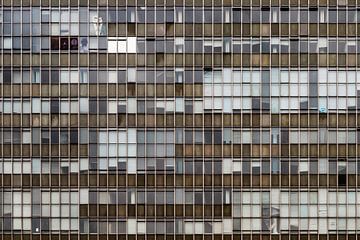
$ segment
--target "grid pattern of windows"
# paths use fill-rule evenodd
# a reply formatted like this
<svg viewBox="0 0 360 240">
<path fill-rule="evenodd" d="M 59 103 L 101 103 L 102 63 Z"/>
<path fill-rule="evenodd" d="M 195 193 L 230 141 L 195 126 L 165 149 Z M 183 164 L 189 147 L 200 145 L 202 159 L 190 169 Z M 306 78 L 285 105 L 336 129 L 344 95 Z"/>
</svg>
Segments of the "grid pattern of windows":
<svg viewBox="0 0 360 240">
<path fill-rule="evenodd" d="M 150 239 L 190 240 L 311 239 L 356 239 L 360 230 L 360 147 L 360 70 L 360 19 L 360 0 L 126 0 L 0 0 L 0 233 L 3 239 Z"/>
</svg>

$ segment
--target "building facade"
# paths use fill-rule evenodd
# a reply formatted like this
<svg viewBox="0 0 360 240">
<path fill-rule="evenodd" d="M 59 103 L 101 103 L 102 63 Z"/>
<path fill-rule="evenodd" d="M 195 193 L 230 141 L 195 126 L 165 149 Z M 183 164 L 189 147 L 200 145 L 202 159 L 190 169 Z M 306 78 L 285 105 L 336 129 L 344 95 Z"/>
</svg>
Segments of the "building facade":
<svg viewBox="0 0 360 240">
<path fill-rule="evenodd" d="M 184 239 L 188 240 L 277 239 L 355 239 L 360 229 L 360 164 L 359 159 L 360 59 L 357 54 L 360 49 L 360 0 L 19 0 L 0 0 L 0 230 L 2 239 Z"/>
</svg>

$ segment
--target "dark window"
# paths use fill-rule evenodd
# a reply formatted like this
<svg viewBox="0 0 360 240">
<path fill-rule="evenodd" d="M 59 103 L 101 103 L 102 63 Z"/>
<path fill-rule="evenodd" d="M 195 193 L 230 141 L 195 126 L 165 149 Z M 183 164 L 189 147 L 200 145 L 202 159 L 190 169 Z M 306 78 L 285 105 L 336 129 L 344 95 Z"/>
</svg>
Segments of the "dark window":
<svg viewBox="0 0 360 240">
<path fill-rule="evenodd" d="M 57 70 L 51 70 L 51 83 L 59 83 L 59 71 Z"/>
<path fill-rule="evenodd" d="M 60 46 L 61 50 L 68 50 L 69 48 L 69 39 L 67 38 L 61 38 L 60 41 Z"/>
<path fill-rule="evenodd" d="M 51 50 L 59 50 L 59 37 L 51 37 Z"/>
<path fill-rule="evenodd" d="M 59 106 L 59 100 L 57 99 L 55 100 L 51 100 L 50 108 L 50 112 L 53 113 L 58 113 L 60 112 L 59 109 L 60 111 Z"/>
<path fill-rule="evenodd" d="M 51 133 L 51 144 L 59 144 L 59 131 L 57 130 L 52 130 Z"/>
<path fill-rule="evenodd" d="M 42 70 L 41 73 L 41 83 L 49 83 L 49 71 L 47 70 Z"/>
<path fill-rule="evenodd" d="M 12 78 L 11 75 L 12 77 L 11 72 L 11 70 L 3 70 L 3 83 L 10 83 L 12 82 Z"/>
<path fill-rule="evenodd" d="M 78 38 L 70 38 L 70 50 L 78 50 Z"/>
</svg>

